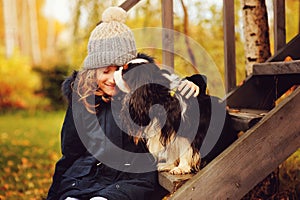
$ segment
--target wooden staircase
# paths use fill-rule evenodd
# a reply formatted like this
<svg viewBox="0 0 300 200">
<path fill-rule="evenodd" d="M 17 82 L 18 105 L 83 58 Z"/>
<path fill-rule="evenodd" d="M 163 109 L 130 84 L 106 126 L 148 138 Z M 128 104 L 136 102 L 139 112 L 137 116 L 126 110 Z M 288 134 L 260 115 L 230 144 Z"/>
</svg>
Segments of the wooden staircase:
<svg viewBox="0 0 300 200">
<path fill-rule="evenodd" d="M 229 93 L 226 99 L 233 125 L 236 130 L 244 133 L 242 136 L 205 167 L 198 173 L 194 175 L 190 174 L 177 176 L 166 173 L 159 173 L 159 183 L 171 193 L 170 199 L 240 199 L 258 183 L 265 177 L 272 172 L 275 168 L 300 147 L 300 124 L 298 119 L 300 115 L 300 86 L 288 96 L 281 101 L 280 97 L 285 94 L 292 87 L 300 85 L 300 34 L 299 34 L 282 48 L 278 50 L 274 56 L 267 60 L 267 63 L 258 64 L 253 67 L 253 74 L 245 80 L 243 84 L 236 89 Z M 276 11 L 274 27 L 275 27 L 275 46 L 277 47 L 284 43 L 285 37 L 285 33 L 283 33 L 285 22 L 281 14 L 285 12 L 281 1 L 275 1 L 274 12 Z M 233 29 L 226 28 L 225 31 L 225 44 L 231 44 L 225 46 L 226 58 L 225 67 L 230 71 L 235 71 L 234 66 L 234 49 L 231 45 L 234 42 L 234 34 Z M 173 29 L 173 22 L 172 0 L 166 0 L 162 2 L 162 19 L 164 28 Z M 224 1 L 225 11 L 224 23 L 229 27 L 233 26 L 231 13 L 233 1 Z M 141 0 L 127 0 L 119 6 L 127 11 Z M 171 54 L 166 55 L 163 51 L 163 58 L 165 55 L 165 64 L 172 67 L 173 58 Z M 229 73 L 226 78 L 226 83 L 230 83 L 234 84 L 235 81 Z M 282 62 L 287 56 L 291 56 L 296 61 L 288 62 Z M 164 49 L 168 49 L 169 45 L 164 43 Z"/>
<path fill-rule="evenodd" d="M 183 175 L 177 176 L 171 175 L 165 172 L 159 174 L 159 181 L 162 186 L 172 193 L 168 199 L 240 199 L 300 147 L 300 87 L 295 87 L 300 85 L 300 60 L 286 62 L 269 62 L 253 65 L 253 74 L 245 80 L 243 84 L 227 95 L 226 100 L 229 107 L 230 115 L 235 129 L 244 133 L 241 137 L 231 145 L 216 158 L 199 172 L 194 175 Z M 293 92 L 289 88 L 296 88 Z M 282 95 L 287 97 L 282 99 Z"/>
<path fill-rule="evenodd" d="M 240 199 L 258 183 L 265 177 L 272 172 L 275 168 L 300 147 L 300 124 L 298 119 L 300 115 L 300 86 L 288 96 L 281 101 L 280 97 L 286 93 L 292 87 L 300 85 L 300 34 L 299 34 L 281 49 L 265 63 L 255 65 L 253 69 L 253 74 L 245 80 L 243 84 L 228 94 L 226 99 L 233 125 L 236 130 L 244 133 L 242 136 L 199 172 L 195 175 L 191 174 L 177 176 L 166 173 L 159 173 L 159 180 L 161 185 L 171 193 L 170 199 Z M 277 10 L 277 15 L 275 15 L 276 43 L 282 43 L 285 39 L 285 35 L 282 28 L 284 24 L 284 17 L 278 13 L 282 14 L 284 10 L 280 1 L 276 2 L 275 7 Z M 164 28 L 172 29 L 173 25 L 172 8 L 172 0 L 166 0 L 161 2 L 163 11 L 162 18 Z M 225 64 L 227 71 L 235 71 L 234 66 L 228 65 L 233 63 L 234 48 L 230 45 L 230 49 L 225 45 L 227 62 Z M 225 43 L 233 44 L 234 39 L 234 35 L 230 29 L 225 29 Z M 127 0 L 120 6 L 127 11 L 141 0 Z M 224 2 L 226 11 L 232 10 L 233 1 Z M 288 62 L 282 62 L 287 56 L 291 56 L 296 61 Z M 225 15 L 225 22 L 228 26 L 234 23 L 227 23 L 233 17 Z M 227 74 L 226 78 L 228 82 L 234 82 L 231 76 Z M 173 58 L 169 55 L 168 59 L 164 59 L 172 63 Z M 169 66 L 174 66 L 166 62 L 165 64 Z M 165 48 L 169 47 L 168 43 Z"/>
</svg>

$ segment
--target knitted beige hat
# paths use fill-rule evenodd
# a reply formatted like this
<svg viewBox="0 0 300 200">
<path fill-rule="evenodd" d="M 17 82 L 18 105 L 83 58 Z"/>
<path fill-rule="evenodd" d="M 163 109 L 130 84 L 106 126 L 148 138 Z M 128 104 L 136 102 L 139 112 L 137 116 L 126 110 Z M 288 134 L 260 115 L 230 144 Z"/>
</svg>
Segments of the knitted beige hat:
<svg viewBox="0 0 300 200">
<path fill-rule="evenodd" d="M 103 12 L 102 17 L 102 21 L 92 32 L 89 39 L 88 46 L 88 54 L 84 61 L 83 69 L 91 69 L 109 66 L 114 65 L 121 66 L 136 57 L 136 49 L 135 40 L 133 34 L 129 28 L 124 24 L 126 20 L 127 15 L 126 11 L 119 7 L 109 7 Z"/>
</svg>

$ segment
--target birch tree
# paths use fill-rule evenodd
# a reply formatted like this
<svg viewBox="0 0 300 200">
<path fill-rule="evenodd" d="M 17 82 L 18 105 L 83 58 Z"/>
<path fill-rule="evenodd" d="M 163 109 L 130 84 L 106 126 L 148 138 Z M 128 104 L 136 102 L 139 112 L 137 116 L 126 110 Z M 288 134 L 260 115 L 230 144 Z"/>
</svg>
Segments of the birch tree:
<svg viewBox="0 0 300 200">
<path fill-rule="evenodd" d="M 40 64 L 41 62 L 41 53 L 39 39 L 39 34 L 37 20 L 37 15 L 36 0 L 27 0 L 28 2 L 29 12 L 29 16 L 30 22 L 29 20 L 31 41 L 32 55 L 33 63 L 36 64 Z"/>
<path fill-rule="evenodd" d="M 243 30 L 245 38 L 245 44 L 246 68 L 246 73 L 248 77 L 252 72 L 252 67 L 254 63 L 260 63 L 265 61 L 271 56 L 270 47 L 269 30 L 267 12 L 265 0 L 242 0 L 243 15 L 243 19 L 244 23 Z"/>
<path fill-rule="evenodd" d="M 18 35 L 17 37 L 18 29 L 17 31 L 18 24 L 17 15 L 16 4 L 16 0 L 3 0 L 3 9 L 4 19 L 5 39 L 6 55 L 7 57 L 11 57 L 14 51 L 14 50 L 18 45 Z"/>
<path fill-rule="evenodd" d="M 31 48 L 30 39 L 31 41 L 30 34 L 29 35 L 30 31 L 28 24 L 29 20 L 29 16 L 28 11 L 29 13 L 27 0 L 22 0 L 21 5 L 21 11 L 20 16 L 21 20 L 20 31 L 22 33 L 22 37 L 20 37 L 20 45 L 21 45 L 20 49 L 23 55 L 30 56 L 31 56 Z"/>
</svg>

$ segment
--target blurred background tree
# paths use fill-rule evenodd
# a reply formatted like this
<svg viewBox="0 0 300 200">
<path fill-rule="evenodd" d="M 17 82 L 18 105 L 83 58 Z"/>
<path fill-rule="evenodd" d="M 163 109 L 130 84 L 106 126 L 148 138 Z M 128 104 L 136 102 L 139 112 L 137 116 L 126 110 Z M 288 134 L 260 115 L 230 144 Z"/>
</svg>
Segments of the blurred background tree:
<svg viewBox="0 0 300 200">
<path fill-rule="evenodd" d="M 69 20 L 63 22 L 54 17 L 55 7 L 50 11 L 52 15 L 45 15 L 45 10 L 50 8 L 45 6 L 48 0 L 0 0 L 0 21 L 2 22 L 0 28 L 0 36 L 4 39 L 0 41 L 2 59 L 14 59 L 24 56 L 25 61 L 27 59 L 33 74 L 38 72 L 41 83 L 31 94 L 48 99 L 49 104 L 47 108 L 57 108 L 61 106 L 56 106 L 61 99 L 60 94 L 60 85 L 62 81 L 72 70 L 79 69 L 86 55 L 86 47 L 89 35 L 91 31 L 101 19 L 101 14 L 105 8 L 109 6 L 122 4 L 123 0 L 102 1 L 96 0 L 80 0 L 68 1 L 68 12 L 70 16 Z M 175 30 L 188 36 L 204 48 L 215 64 L 220 73 L 224 78 L 223 22 L 222 2 L 218 1 L 213 1 L 209 2 L 200 0 L 191 1 L 183 0 L 174 0 L 174 26 Z M 130 28 L 135 29 L 149 27 L 161 28 L 161 4 L 160 0 L 143 0 L 130 10 L 127 22 Z M 237 75 L 237 83 L 242 82 L 245 78 L 245 56 L 244 43 L 245 39 L 243 31 L 242 6 L 240 0 L 235 0 L 236 57 Z M 287 37 L 287 42 L 298 33 L 299 16 L 299 12 L 295 12 L 292 8 L 299 8 L 299 0 L 290 0 L 286 1 Z M 179 57 L 175 57 L 175 69 L 185 75 L 185 71 L 191 74 L 196 72 L 192 65 Z M 189 56 L 196 66 L 202 65 L 198 52 L 186 43 L 182 43 L 175 48 L 181 48 L 188 52 Z M 272 23 L 273 17 L 271 0 L 266 0 L 269 19 L 271 52 L 273 43 Z M 145 52 L 154 56 L 159 64 L 161 62 L 161 51 L 150 50 Z M 149 35 L 145 34 L 144 37 L 137 37 L 137 44 L 147 37 L 153 39 Z M 2 65 L 1 68 L 9 68 L 9 66 Z M 18 55 L 14 54 L 19 51 Z"/>
<path fill-rule="evenodd" d="M 36 93 L 41 87 L 41 78 L 37 73 L 33 71 L 31 64 L 28 58 L 22 55 L 18 52 L 14 52 L 12 56 L 8 59 L 2 56 L 3 52 L 1 52 L 0 61 L 0 98 L 0 103 L 1 111 L 6 111 L 10 109 L 35 109 L 40 106 L 44 106 L 48 104 L 47 100 L 43 98 Z"/>
<path fill-rule="evenodd" d="M 46 18 L 43 12 L 43 8 L 45 4 L 45 0 L 2 0 L 0 10 L 0 19 L 3 24 L 0 29 L 0 35 L 3 39 L 0 43 L 1 51 L 0 60 L 1 58 L 0 74 L 2 86 L 0 99 L 2 111 L 12 108 L 35 109 L 56 108 L 62 103 L 57 101 L 57 96 L 60 96 L 60 91 L 61 75 L 66 76 L 69 71 L 69 66 L 66 53 L 62 53 L 65 47 L 62 47 L 59 42 L 60 36 L 67 27 L 66 25 L 52 18 Z M 52 74 L 57 74 L 57 68 L 64 66 L 64 71 L 60 70 L 61 74 L 53 78 Z M 51 94 L 47 90 L 54 87 Z"/>
</svg>

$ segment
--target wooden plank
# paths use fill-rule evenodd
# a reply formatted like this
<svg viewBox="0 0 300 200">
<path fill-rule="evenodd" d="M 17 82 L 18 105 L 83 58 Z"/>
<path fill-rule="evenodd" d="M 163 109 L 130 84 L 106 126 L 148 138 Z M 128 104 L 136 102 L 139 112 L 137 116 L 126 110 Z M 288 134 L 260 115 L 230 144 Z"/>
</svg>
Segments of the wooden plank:
<svg viewBox="0 0 300 200">
<path fill-rule="evenodd" d="M 174 34 L 173 29 L 174 31 L 173 12 L 173 0 L 163 0 L 161 1 L 162 9 L 162 24 L 163 28 L 162 35 L 162 49 L 163 47 L 162 56 L 162 61 L 163 65 L 172 68 L 174 68 Z"/>
<path fill-rule="evenodd" d="M 280 49 L 284 47 L 286 43 L 286 32 L 285 13 L 285 0 L 274 0 L 273 4 L 274 10 L 274 51 L 275 53 Z"/>
<path fill-rule="evenodd" d="M 273 62 L 280 61 L 284 61 L 287 56 L 289 56 L 294 60 L 300 60 L 300 53 L 299 55 L 300 49 L 300 34 L 297 34 L 296 36 L 285 45 L 285 47 L 277 51 L 273 56 L 269 58 L 266 62 Z"/>
<path fill-rule="evenodd" d="M 127 0 L 123 2 L 119 7 L 123 8 L 126 12 L 127 11 L 129 10 L 139 2 L 141 0 Z"/>
<path fill-rule="evenodd" d="M 288 97 L 275 108 L 268 113 L 264 118 L 242 136 L 214 160 L 188 181 L 175 192 L 170 199 L 176 200 L 191 199 L 240 199 L 258 183 L 270 173 L 290 155 L 300 147 L 300 125 L 299 121 L 300 111 L 300 88 L 298 88 Z"/>
<path fill-rule="evenodd" d="M 271 110 L 275 105 L 275 101 L 289 89 L 295 85 L 300 85 L 300 73 L 291 73 L 289 74 L 267 75 L 252 75 L 246 79 L 244 83 L 240 86 L 228 94 L 226 98 L 226 103 L 230 108 L 239 109 L 250 109 L 267 110 Z"/>
<path fill-rule="evenodd" d="M 226 99 L 226 103 L 230 108 L 239 109 L 251 109 L 266 110 L 270 110 L 274 107 L 274 103 L 276 99 L 276 86 L 275 88 L 276 82 L 273 76 L 254 76 L 252 75 L 246 79 L 242 85 L 235 89 L 227 95 Z"/>
<path fill-rule="evenodd" d="M 300 60 L 295 60 L 297 61 L 281 62 L 276 62 L 258 63 L 253 65 L 253 75 L 270 75 L 289 74 L 300 74 Z"/>
<path fill-rule="evenodd" d="M 239 110 L 229 109 L 229 114 L 231 117 L 232 125 L 235 131 L 245 131 L 249 129 L 253 126 L 260 120 L 265 116 L 268 111 L 263 110 L 259 112 L 259 110 L 253 110 L 249 109 L 245 110 Z"/>
<path fill-rule="evenodd" d="M 175 175 L 173 175 L 167 172 L 160 172 L 159 175 L 159 181 L 160 185 L 166 189 L 171 193 L 175 191 L 180 187 L 188 180 L 192 177 L 193 177 L 194 174 Z"/>
<path fill-rule="evenodd" d="M 224 18 L 223 16 L 224 32 L 224 54 L 225 76 L 225 88 L 227 93 L 231 91 L 232 89 L 236 87 L 236 66 L 235 45 L 235 38 L 234 17 L 234 0 L 223 0 L 223 12 Z"/>
</svg>

